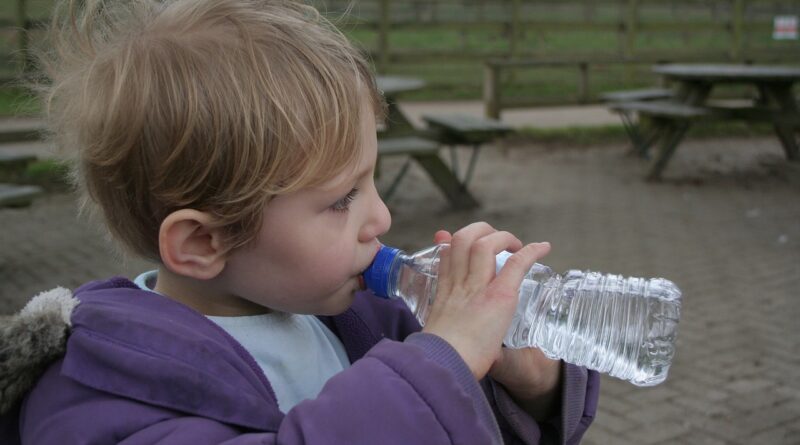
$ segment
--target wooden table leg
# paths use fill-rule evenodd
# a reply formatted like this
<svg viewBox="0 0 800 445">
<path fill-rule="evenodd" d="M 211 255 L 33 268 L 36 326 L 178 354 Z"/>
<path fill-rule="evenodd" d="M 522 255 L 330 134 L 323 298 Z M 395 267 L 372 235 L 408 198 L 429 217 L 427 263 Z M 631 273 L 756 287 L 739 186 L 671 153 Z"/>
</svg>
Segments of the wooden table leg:
<svg viewBox="0 0 800 445">
<path fill-rule="evenodd" d="M 764 99 L 777 105 L 781 112 L 787 115 L 796 115 L 798 112 L 798 107 L 792 92 L 792 87 L 791 83 L 766 83 L 758 85 L 759 91 Z M 800 151 L 796 137 L 797 125 L 782 123 L 775 123 L 774 128 L 781 142 L 787 158 L 791 161 L 796 161 L 800 160 Z"/>
<path fill-rule="evenodd" d="M 388 105 L 387 110 L 386 123 L 385 121 L 386 128 L 383 133 L 385 137 L 403 136 L 415 133 L 417 131 L 414 127 L 410 120 L 400 108 L 394 97 L 388 97 L 386 98 Z"/>
<path fill-rule="evenodd" d="M 466 209 L 478 207 L 479 203 L 453 173 L 453 172 L 439 156 L 434 154 L 426 154 L 422 155 L 413 155 L 414 159 L 418 162 L 429 175 L 436 185 L 445 195 L 453 207 L 457 209 Z"/>
<path fill-rule="evenodd" d="M 676 95 L 676 100 L 687 105 L 699 106 L 704 104 L 711 92 L 713 86 L 711 83 L 702 81 L 684 81 L 681 84 Z"/>
<path fill-rule="evenodd" d="M 650 180 L 658 180 L 666 166 L 690 127 L 691 123 L 689 119 L 679 119 L 662 118 L 653 122 L 658 129 L 657 137 L 652 138 L 651 144 L 659 140 L 658 149 L 646 178 Z M 713 84 L 701 81 L 683 81 L 676 95 L 676 100 L 689 106 L 702 106 L 710 95 Z"/>
<path fill-rule="evenodd" d="M 650 148 L 664 135 L 664 126 L 657 118 L 650 118 L 640 117 L 639 127 L 640 137 L 639 144 L 637 148 L 639 156 L 646 159 L 650 158 Z"/>
<path fill-rule="evenodd" d="M 619 113 L 623 123 L 623 127 L 632 143 L 631 153 L 643 157 L 647 147 L 643 147 L 644 134 L 646 130 L 645 119 L 640 117 L 637 122 L 634 118 L 636 112 L 621 110 Z"/>
<path fill-rule="evenodd" d="M 673 120 L 667 121 L 665 120 L 663 124 L 663 136 L 659 146 L 659 150 L 651 165 L 650 171 L 648 173 L 647 180 L 658 180 L 672 155 L 690 127 L 690 122 L 687 120 L 681 120 L 677 121 Z"/>
</svg>

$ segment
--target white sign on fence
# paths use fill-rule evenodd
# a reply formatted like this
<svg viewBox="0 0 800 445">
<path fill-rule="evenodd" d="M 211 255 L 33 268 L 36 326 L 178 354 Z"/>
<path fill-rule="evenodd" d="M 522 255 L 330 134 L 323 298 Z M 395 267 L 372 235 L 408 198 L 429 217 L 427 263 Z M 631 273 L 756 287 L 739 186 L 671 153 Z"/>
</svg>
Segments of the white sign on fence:
<svg viewBox="0 0 800 445">
<path fill-rule="evenodd" d="M 794 40 L 798 39 L 798 17 L 791 15 L 782 15 L 780 16 L 775 16 L 774 20 L 773 39 L 778 40 Z"/>
</svg>

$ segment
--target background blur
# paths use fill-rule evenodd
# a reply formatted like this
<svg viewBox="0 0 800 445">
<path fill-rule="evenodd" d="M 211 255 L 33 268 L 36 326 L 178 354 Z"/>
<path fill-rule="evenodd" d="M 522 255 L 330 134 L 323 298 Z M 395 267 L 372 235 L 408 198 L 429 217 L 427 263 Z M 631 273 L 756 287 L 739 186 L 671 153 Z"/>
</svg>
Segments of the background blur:
<svg viewBox="0 0 800 445">
<path fill-rule="evenodd" d="M 795 34 L 800 1 L 742 0 L 494 0 L 392 0 L 314 1 L 316 5 L 371 56 L 379 73 L 423 78 L 427 86 L 401 95 L 401 106 L 418 125 L 422 113 L 465 112 L 480 116 L 488 112 L 484 88 L 488 76 L 495 76 L 499 86 L 492 100 L 502 104 L 501 120 L 515 126 L 517 135 L 483 148 L 470 189 L 482 205 L 475 209 L 454 211 L 418 165 L 412 165 L 396 194 L 387 202 L 393 215 L 393 229 L 381 240 L 408 250 L 429 245 L 436 229 L 453 230 L 480 219 L 529 241 L 550 240 L 554 250 L 544 261 L 558 271 L 577 267 L 642 277 L 663 276 L 676 282 L 685 293 L 675 363 L 665 384 L 644 389 L 604 376 L 598 416 L 585 438 L 585 444 L 800 444 L 800 165 L 787 160 L 771 126 L 728 123 L 695 126 L 658 183 L 644 182 L 642 160 L 626 155 L 631 145 L 618 119 L 598 103 L 601 92 L 663 85 L 651 71 L 652 64 L 668 62 L 731 62 L 800 65 L 800 42 Z M 25 49 L 37 45 L 52 2 L 43 0 L 2 0 L 0 12 L 0 156 L 26 154 L 38 158 L 20 168 L 0 165 L 0 183 L 36 184 L 45 190 L 26 207 L 0 207 L 0 314 L 17 312 L 34 293 L 59 285 L 73 288 L 87 281 L 118 274 L 132 277 L 154 265 L 118 254 L 95 225 L 77 214 L 74 197 L 64 183 L 64 166 L 53 157 L 52 148 L 39 141 L 39 105 L 17 85 L 29 66 Z M 394 158 L 382 160 L 378 187 L 384 190 L 405 160 Z M 722 87 L 713 92 L 721 98 L 754 94 L 745 87 Z M 793 17 L 795 36 L 775 31 Z M 521 66 L 498 61 L 525 61 Z"/>
</svg>

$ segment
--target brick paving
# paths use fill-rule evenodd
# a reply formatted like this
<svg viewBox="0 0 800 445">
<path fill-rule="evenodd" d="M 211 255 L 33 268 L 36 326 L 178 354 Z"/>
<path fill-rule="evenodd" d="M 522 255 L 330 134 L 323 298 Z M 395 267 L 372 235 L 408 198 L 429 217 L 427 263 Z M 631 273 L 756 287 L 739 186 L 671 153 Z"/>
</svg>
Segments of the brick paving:
<svg viewBox="0 0 800 445">
<path fill-rule="evenodd" d="M 554 249 L 545 262 L 558 270 L 579 267 L 638 276 L 664 276 L 676 282 L 685 293 L 675 364 L 666 383 L 653 388 L 641 388 L 604 376 L 598 416 L 585 438 L 585 444 L 800 444 L 800 247 L 800 167 L 786 162 L 776 138 L 749 139 L 688 141 L 681 146 L 661 183 L 645 183 L 641 178 L 645 166 L 639 160 L 624 156 L 625 146 L 585 148 L 527 145 L 483 152 L 471 187 L 484 206 L 474 211 L 449 211 L 445 201 L 420 170 L 414 166 L 389 204 L 393 214 L 393 228 L 383 241 L 410 249 L 428 244 L 435 229 L 453 230 L 473 220 L 485 220 L 528 241 L 549 240 Z M 86 219 L 77 219 L 71 194 L 52 194 L 36 201 L 29 209 L 0 209 L 0 314 L 16 311 L 34 292 L 57 285 L 73 287 L 85 281 L 118 273 L 130 276 L 149 267 L 145 262 L 121 259 Z M 398 163 L 388 160 L 378 185 L 385 186 Z"/>
</svg>

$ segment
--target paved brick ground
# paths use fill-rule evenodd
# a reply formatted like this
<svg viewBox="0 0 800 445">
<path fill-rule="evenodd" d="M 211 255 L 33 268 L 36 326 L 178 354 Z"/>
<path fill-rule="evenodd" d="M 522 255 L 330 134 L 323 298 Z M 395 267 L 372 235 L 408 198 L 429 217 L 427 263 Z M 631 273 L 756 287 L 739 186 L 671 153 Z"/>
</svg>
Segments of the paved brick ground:
<svg viewBox="0 0 800 445">
<path fill-rule="evenodd" d="M 757 139 L 689 141 L 681 147 L 662 184 L 642 182 L 643 164 L 624 155 L 624 146 L 577 149 L 565 147 L 523 147 L 484 151 L 472 185 L 484 207 L 470 212 L 452 212 L 422 172 L 414 167 L 389 205 L 394 215 L 393 229 L 383 240 L 408 249 L 426 245 L 438 228 L 454 229 L 474 220 L 485 220 L 529 240 L 550 240 L 554 248 L 546 262 L 559 271 L 574 266 L 638 276 L 665 276 L 677 282 L 685 293 L 676 359 L 668 381 L 654 388 L 640 388 L 604 376 L 599 413 L 584 442 L 590 444 L 800 444 L 800 239 L 800 167 L 786 163 L 774 138 Z M 86 280 L 118 273 L 132 275 L 148 266 L 140 261 L 121 261 L 88 224 L 76 219 L 70 195 L 51 195 L 22 210 L 0 210 L 0 314 L 15 311 L 36 291 L 57 285 L 74 286 Z M 380 183 L 385 186 L 397 164 L 387 161 Z"/>
</svg>

